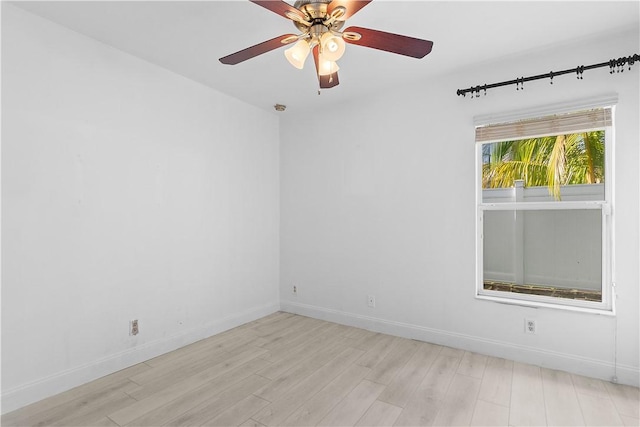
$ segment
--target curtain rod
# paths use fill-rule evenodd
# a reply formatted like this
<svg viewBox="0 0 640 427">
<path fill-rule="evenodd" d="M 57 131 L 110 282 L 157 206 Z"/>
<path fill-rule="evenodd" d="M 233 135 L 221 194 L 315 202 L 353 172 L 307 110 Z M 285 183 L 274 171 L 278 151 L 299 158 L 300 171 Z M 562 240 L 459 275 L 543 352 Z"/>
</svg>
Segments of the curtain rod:
<svg viewBox="0 0 640 427">
<path fill-rule="evenodd" d="M 589 70 L 597 68 L 610 67 L 610 74 L 624 71 L 624 66 L 628 64 L 630 70 L 632 65 L 636 62 L 640 62 L 640 57 L 637 53 L 627 57 L 623 57 L 605 62 L 584 66 L 584 65 L 573 68 L 555 72 L 551 71 L 547 73 L 533 76 L 516 78 L 516 79 L 490 84 L 479 85 L 457 90 L 457 95 L 465 97 L 467 93 L 471 93 L 472 97 L 479 97 L 482 90 L 486 96 L 486 90 L 498 87 L 516 84 L 517 90 L 524 89 L 524 82 L 549 78 L 552 85 L 554 77 L 567 74 L 576 73 L 577 79 L 582 79 L 582 75 L 585 70 Z"/>
</svg>

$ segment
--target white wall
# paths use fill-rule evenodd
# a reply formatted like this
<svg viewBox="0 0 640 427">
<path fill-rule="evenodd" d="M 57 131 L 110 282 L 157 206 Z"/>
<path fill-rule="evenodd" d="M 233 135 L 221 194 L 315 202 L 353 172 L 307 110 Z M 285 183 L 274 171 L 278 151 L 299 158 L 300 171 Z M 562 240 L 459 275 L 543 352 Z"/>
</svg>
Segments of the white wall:
<svg viewBox="0 0 640 427">
<path fill-rule="evenodd" d="M 279 306 L 279 118 L 167 71 L 41 19 L 2 2 L 2 411 L 7 411 L 277 310 Z M 139 318 L 140 335 L 128 336 L 129 319 Z"/>
<path fill-rule="evenodd" d="M 529 52 L 500 62 L 462 69 L 456 74 L 425 79 L 424 83 L 400 88 L 393 93 L 373 93 L 369 97 L 306 117 L 286 116 L 281 127 L 281 296 L 283 309 L 331 320 L 606 379 L 616 374 L 621 382 L 638 385 L 639 343 L 639 213 L 638 128 L 640 67 L 611 76 L 607 67 L 586 72 L 582 81 L 571 75 L 557 77 L 551 86 L 547 80 L 526 83 L 524 92 L 512 86 L 494 89 L 479 99 L 457 97 L 456 89 L 600 62 L 639 52 L 638 30 L 618 36 L 586 41 L 574 46 L 556 46 L 554 50 Z M 617 317 L 501 304 L 475 299 L 475 158 L 473 117 L 609 94 L 619 94 L 616 120 L 615 181 Z M 537 335 L 524 334 L 524 317 L 537 320 Z M 377 308 L 367 307 L 367 294 L 376 295 Z M 340 70 L 355 79 L 362 70 Z M 317 128 L 331 124 L 331 138 Z M 294 283 L 299 291 L 297 297 L 290 292 Z"/>
</svg>

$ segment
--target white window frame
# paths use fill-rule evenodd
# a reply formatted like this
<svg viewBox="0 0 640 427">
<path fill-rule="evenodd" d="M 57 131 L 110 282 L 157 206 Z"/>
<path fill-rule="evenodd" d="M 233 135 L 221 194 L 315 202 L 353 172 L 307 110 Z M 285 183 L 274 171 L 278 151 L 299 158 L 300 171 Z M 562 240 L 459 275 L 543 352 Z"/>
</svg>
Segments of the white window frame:
<svg viewBox="0 0 640 427">
<path fill-rule="evenodd" d="M 568 104 L 558 104 L 546 107 L 512 112 L 507 115 L 491 115 L 475 117 L 475 126 L 525 119 L 533 119 L 559 113 L 583 110 L 589 108 L 611 108 L 612 125 L 593 129 L 584 129 L 578 132 L 605 129 L 605 201 L 600 201 L 511 202 L 491 203 L 482 203 L 482 145 L 499 141 L 488 141 L 476 142 L 476 235 L 476 281 L 475 298 L 483 300 L 534 307 L 543 307 L 609 315 L 615 315 L 614 249 L 614 221 L 613 212 L 614 190 L 614 180 L 615 106 L 618 96 L 611 95 L 603 97 L 590 99 Z M 483 220 L 485 211 L 568 210 L 600 209 L 602 219 L 602 255 L 601 282 L 602 302 L 576 300 L 565 298 L 517 293 L 484 289 L 483 252 Z"/>
</svg>

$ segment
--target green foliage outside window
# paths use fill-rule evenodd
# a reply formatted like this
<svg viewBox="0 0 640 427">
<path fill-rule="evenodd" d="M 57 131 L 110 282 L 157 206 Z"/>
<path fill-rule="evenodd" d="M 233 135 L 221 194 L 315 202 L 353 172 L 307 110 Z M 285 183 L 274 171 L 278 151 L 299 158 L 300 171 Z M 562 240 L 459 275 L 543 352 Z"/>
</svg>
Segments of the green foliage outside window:
<svg viewBox="0 0 640 427">
<path fill-rule="evenodd" d="M 514 187 L 514 180 L 523 180 L 526 187 L 547 186 L 551 195 L 557 200 L 561 200 L 560 187 L 565 185 L 580 184 L 594 184 L 604 182 L 605 131 L 597 131 L 501 142 L 486 144 L 483 148 L 483 167 L 482 184 L 483 188 L 501 188 Z"/>
</svg>

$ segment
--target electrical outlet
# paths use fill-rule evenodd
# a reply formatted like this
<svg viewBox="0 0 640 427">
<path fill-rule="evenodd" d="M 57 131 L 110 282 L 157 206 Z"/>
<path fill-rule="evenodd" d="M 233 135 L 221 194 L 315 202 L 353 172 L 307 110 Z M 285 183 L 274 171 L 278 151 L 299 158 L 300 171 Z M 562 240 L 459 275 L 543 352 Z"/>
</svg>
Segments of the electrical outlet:
<svg viewBox="0 0 640 427">
<path fill-rule="evenodd" d="M 297 296 L 297 287 L 295 284 L 292 289 L 292 292 L 294 296 Z"/>
<path fill-rule="evenodd" d="M 133 336 L 138 334 L 139 333 L 138 320 L 136 319 L 130 321 L 130 326 L 129 335 Z"/>
<path fill-rule="evenodd" d="M 525 333 L 532 334 L 536 334 L 536 321 L 532 319 L 525 319 Z"/>
<path fill-rule="evenodd" d="M 368 295 L 368 306 L 372 308 L 375 308 L 376 304 L 375 296 L 373 295 Z"/>
</svg>

